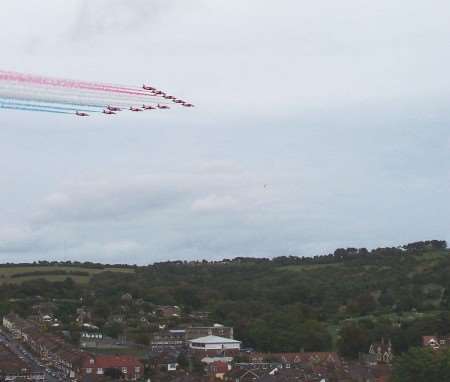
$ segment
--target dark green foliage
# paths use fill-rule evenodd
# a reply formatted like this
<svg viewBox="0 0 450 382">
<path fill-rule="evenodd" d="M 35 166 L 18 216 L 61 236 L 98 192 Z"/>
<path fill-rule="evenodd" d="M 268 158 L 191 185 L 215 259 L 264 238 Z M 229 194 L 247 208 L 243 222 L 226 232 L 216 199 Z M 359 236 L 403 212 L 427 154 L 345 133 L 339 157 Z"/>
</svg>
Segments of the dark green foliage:
<svg viewBox="0 0 450 382">
<path fill-rule="evenodd" d="M 151 331 L 139 320 L 144 316 L 150 327 L 157 324 L 158 317 L 151 314 L 157 305 L 179 305 L 182 309 L 182 317 L 165 321 L 169 329 L 187 321 L 189 313 L 199 310 L 212 312 L 208 324 L 218 322 L 235 327 L 235 336 L 249 346 L 262 351 L 322 351 L 334 349 L 336 331 L 340 338 L 337 343 L 342 354 L 355 358 L 359 351 L 367 351 L 369 343 L 383 337 L 391 339 L 396 352 L 402 352 L 420 344 L 421 336 L 449 332 L 448 313 L 439 314 L 438 310 L 445 311 L 450 308 L 449 289 L 450 257 L 444 241 L 419 242 L 396 248 L 378 248 L 370 251 L 364 248 L 339 249 L 326 256 L 307 257 L 284 256 L 272 259 L 238 258 L 216 262 L 165 262 L 142 267 L 131 267 L 135 272 L 115 272 L 105 271 L 94 275 L 88 285 L 76 284 L 69 278 L 62 282 L 51 282 L 40 278 L 15 285 L 3 285 L 0 289 L 0 311 L 14 310 L 23 315 L 31 315 L 31 305 L 42 300 L 54 300 L 58 307 L 56 314 L 64 322 L 73 321 L 77 308 L 83 305 L 92 315 L 91 322 L 102 328 L 104 333 L 115 338 L 121 335 L 129 335 L 146 343 L 139 334 Z M 64 266 L 101 268 L 105 266 L 91 263 L 63 262 Z M 112 320 L 116 315 L 126 318 L 127 325 Z M 126 302 L 120 298 L 127 292 L 134 298 Z M 53 265 L 58 263 L 38 262 L 38 266 Z M 342 324 L 348 319 L 353 319 L 359 323 Z"/>
<path fill-rule="evenodd" d="M 359 353 L 367 352 L 370 346 L 370 342 L 369 331 L 364 326 L 352 323 L 346 325 L 341 329 L 340 333 L 340 337 L 337 344 L 339 353 L 343 356 L 354 359 L 358 358 Z"/>
<path fill-rule="evenodd" d="M 396 358 L 394 365 L 392 382 L 435 382 L 450 381 L 450 351 L 439 351 L 437 352 L 430 349 L 416 348 L 412 348 L 406 353 Z"/>
</svg>

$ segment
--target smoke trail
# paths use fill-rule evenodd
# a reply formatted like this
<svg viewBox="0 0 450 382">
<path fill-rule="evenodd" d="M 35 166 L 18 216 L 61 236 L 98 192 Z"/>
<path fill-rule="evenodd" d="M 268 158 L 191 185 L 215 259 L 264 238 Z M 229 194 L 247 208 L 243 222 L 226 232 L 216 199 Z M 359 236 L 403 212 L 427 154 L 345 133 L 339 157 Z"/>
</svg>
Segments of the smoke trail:
<svg viewBox="0 0 450 382">
<path fill-rule="evenodd" d="M 0 73 L 0 80 L 14 81 L 21 82 L 54 86 L 58 87 L 67 88 L 74 88 L 88 90 L 94 90 L 104 92 L 123 94 L 132 95 L 145 96 L 143 95 L 151 96 L 150 94 L 139 91 L 131 90 L 127 90 L 105 86 L 104 85 L 100 86 L 87 85 L 83 82 L 79 82 L 64 80 L 53 79 L 40 77 L 35 77 L 27 75 L 19 74 L 14 74 Z"/>
<path fill-rule="evenodd" d="M 127 103 L 127 106 L 135 105 L 140 103 L 153 104 L 159 103 L 162 104 L 173 104 L 173 103 L 162 98 L 156 99 L 153 97 L 148 98 L 146 97 L 125 95 L 112 93 L 104 94 L 94 91 L 81 91 L 77 89 L 64 89 L 46 85 L 33 85 L 31 86 L 25 83 L 20 83 L 8 81 L 0 81 L 0 90 L 6 88 L 9 92 L 29 93 L 31 92 L 36 93 L 40 93 L 47 98 L 50 95 L 58 97 L 64 96 L 62 97 L 72 96 L 71 100 L 90 99 L 92 103 L 98 104 L 104 106 L 111 103 L 119 102 L 123 102 Z"/>
<path fill-rule="evenodd" d="M 70 112 L 64 111 L 53 110 L 47 109 L 32 108 L 13 106 L 8 106 L 1 104 L 0 105 L 0 109 L 19 110 L 24 111 L 43 112 L 61 114 L 75 114 Z"/>
<path fill-rule="evenodd" d="M 29 108 L 30 107 L 34 108 L 47 109 L 67 111 L 76 111 L 92 113 L 101 113 L 101 110 L 86 109 L 71 107 L 57 106 L 54 104 L 44 105 L 46 104 L 27 103 L 23 103 L 11 101 L 10 99 L 6 99 L 2 100 L 0 98 L 0 103 L 4 104 L 2 105 L 10 106 L 25 107 Z"/>
<path fill-rule="evenodd" d="M 110 105 L 122 108 L 128 108 L 131 106 L 140 106 L 137 101 L 135 102 L 129 102 L 119 101 L 116 99 L 94 99 L 83 97 L 74 98 L 73 96 L 49 95 L 44 93 L 40 94 L 34 94 L 27 91 L 18 92 L 16 91 L 2 91 L 0 88 L 0 98 L 2 98 L 20 101 L 45 103 L 63 105 L 67 105 L 87 107 L 91 107 L 99 109 L 103 109 Z"/>
<path fill-rule="evenodd" d="M 63 81 L 67 83 L 73 83 L 82 84 L 88 86 L 101 87 L 109 89 L 126 90 L 131 91 L 140 92 L 144 94 L 152 94 L 140 87 L 116 84 L 111 84 L 92 82 L 86 81 L 70 80 L 59 78 L 53 78 L 44 76 L 40 76 L 28 74 L 26 74 L 27 77 L 35 79 L 39 81 L 45 80 L 54 81 Z M 17 72 L 9 71 L 1 71 L 0 69 L 0 74 L 11 75 L 15 76 L 20 75 L 24 76 L 25 75 Z"/>
<path fill-rule="evenodd" d="M 82 81 L 77 81 L 24 74 L 6 71 L 0 71 L 0 101 L 4 98 L 4 107 L 30 110 L 34 109 L 42 111 L 43 109 L 55 111 L 67 112 L 72 111 L 97 112 L 110 106 L 121 108 L 142 107 L 146 105 L 174 105 L 172 97 L 164 97 L 165 93 L 156 94 L 130 87 Z M 185 101 L 175 101 L 180 104 Z"/>
</svg>

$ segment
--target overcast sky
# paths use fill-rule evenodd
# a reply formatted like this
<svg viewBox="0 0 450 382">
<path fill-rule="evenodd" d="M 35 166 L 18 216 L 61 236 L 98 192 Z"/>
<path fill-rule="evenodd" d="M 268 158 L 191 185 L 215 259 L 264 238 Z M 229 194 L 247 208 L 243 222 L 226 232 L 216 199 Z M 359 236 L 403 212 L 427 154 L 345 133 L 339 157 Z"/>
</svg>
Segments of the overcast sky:
<svg viewBox="0 0 450 382">
<path fill-rule="evenodd" d="M 197 104 L 197 108 L 136 115 L 128 112 L 115 118 L 95 117 L 85 118 L 39 113 L 0 111 L 0 261 L 31 261 L 41 259 L 64 259 L 143 264 L 168 259 L 214 259 L 244 256 L 319 255 L 343 246 L 377 247 L 427 239 L 450 239 L 450 108 L 450 5 L 449 1 L 397 0 L 285 0 L 275 1 L 245 0 L 29 0 L 25 3 L 3 0 L 0 15 L 1 69 L 87 80 L 136 85 L 148 82 Z"/>
</svg>

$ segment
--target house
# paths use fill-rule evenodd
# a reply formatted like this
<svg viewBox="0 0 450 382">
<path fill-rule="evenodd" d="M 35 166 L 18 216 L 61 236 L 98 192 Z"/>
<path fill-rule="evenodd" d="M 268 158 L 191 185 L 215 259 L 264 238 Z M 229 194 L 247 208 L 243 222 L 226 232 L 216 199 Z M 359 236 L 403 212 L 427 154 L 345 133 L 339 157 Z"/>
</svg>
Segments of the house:
<svg viewBox="0 0 450 382">
<path fill-rule="evenodd" d="M 82 326 L 80 334 L 80 348 L 93 348 L 98 347 L 99 343 L 103 341 L 103 334 L 97 326 L 91 324 L 85 323 Z"/>
<path fill-rule="evenodd" d="M 374 366 L 368 366 L 361 363 L 352 361 L 348 363 L 347 368 L 347 374 L 351 379 L 351 381 L 364 382 L 385 382 L 389 381 L 392 373 L 392 369 L 390 365 L 381 363 Z"/>
<path fill-rule="evenodd" d="M 212 362 L 207 365 L 206 369 L 207 375 L 213 378 L 219 379 L 223 381 L 225 374 L 231 370 L 231 365 L 227 362 L 226 362 L 218 360 Z"/>
<path fill-rule="evenodd" d="M 261 371 L 257 370 L 253 370 L 237 369 L 235 368 L 230 371 L 224 375 L 224 381 L 231 382 L 252 382 L 260 380 L 260 379 L 265 373 Z"/>
<path fill-rule="evenodd" d="M 333 367 L 341 367 L 341 360 L 337 353 L 333 352 L 300 352 L 296 353 L 251 353 L 249 357 L 250 363 L 257 364 L 278 364 L 287 369 L 307 365 L 329 365 Z"/>
<path fill-rule="evenodd" d="M 388 364 L 392 362 L 393 358 L 393 354 L 391 341 L 385 342 L 383 338 L 380 342 L 374 343 L 370 345 L 369 352 L 369 354 L 376 355 L 377 362 L 380 363 L 386 363 Z"/>
<path fill-rule="evenodd" d="M 84 376 L 103 376 L 111 372 L 121 373 L 123 379 L 133 381 L 139 379 L 143 375 L 144 367 L 142 363 L 135 357 L 131 356 L 103 355 L 91 355 L 91 356 L 84 358 L 81 369 L 81 374 Z"/>
<path fill-rule="evenodd" d="M 7 347 L 0 344 L 0 380 L 5 381 L 25 380 L 30 378 L 32 372 L 31 367 L 22 360 L 14 353 Z"/>
<path fill-rule="evenodd" d="M 204 337 L 196 338 L 188 341 L 189 345 L 189 349 L 192 353 L 200 355 L 206 355 L 210 356 L 217 355 L 231 355 L 239 353 L 241 344 L 242 342 L 228 338 L 210 335 Z"/>
<path fill-rule="evenodd" d="M 65 346 L 56 352 L 56 358 L 54 363 L 54 367 L 61 371 L 66 377 L 73 379 L 77 378 L 80 376 L 83 363 L 86 358 L 91 356 L 89 354 L 80 352 L 76 349 L 71 349 Z"/>
<path fill-rule="evenodd" d="M 195 311 L 190 314 L 189 313 L 189 317 L 195 320 L 206 320 L 209 318 L 210 312 L 204 311 Z"/>
<path fill-rule="evenodd" d="M 154 353 L 149 354 L 149 364 L 152 369 L 157 369 L 161 371 L 168 372 L 173 372 L 177 370 L 178 366 L 178 358 L 179 352 L 173 351 L 172 352 Z"/>
<path fill-rule="evenodd" d="M 450 343 L 450 337 L 446 336 L 423 336 L 422 339 L 422 346 L 431 348 L 434 350 L 444 349 L 449 347 Z"/>
<path fill-rule="evenodd" d="M 180 307 L 176 306 L 160 306 L 156 309 L 156 313 L 160 316 L 164 318 L 176 318 L 180 317 L 181 313 L 181 311 Z"/>
</svg>

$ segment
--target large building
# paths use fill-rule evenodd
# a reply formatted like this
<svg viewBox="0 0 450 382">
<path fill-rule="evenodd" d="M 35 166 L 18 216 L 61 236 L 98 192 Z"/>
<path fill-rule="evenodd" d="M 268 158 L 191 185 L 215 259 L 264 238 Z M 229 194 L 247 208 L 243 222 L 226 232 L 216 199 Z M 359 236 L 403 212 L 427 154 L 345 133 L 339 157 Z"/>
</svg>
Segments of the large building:
<svg viewBox="0 0 450 382">
<path fill-rule="evenodd" d="M 241 342 L 233 339 L 211 335 L 203 337 L 197 338 L 188 341 L 190 351 L 198 355 L 231 355 L 239 353 L 240 351 Z"/>
<path fill-rule="evenodd" d="M 232 327 L 228 327 L 218 324 L 213 325 L 215 326 L 205 327 L 192 327 L 186 328 L 186 340 L 188 341 L 196 338 L 210 336 L 216 336 L 228 338 L 233 339 L 234 337 L 234 332 Z"/>
<path fill-rule="evenodd" d="M 185 330 L 169 330 L 165 331 L 161 331 L 154 334 L 151 341 L 151 345 L 152 351 L 159 352 L 171 350 L 179 350 L 183 348 L 185 344 L 185 340 L 186 332 Z"/>
</svg>

